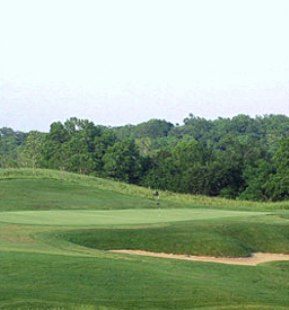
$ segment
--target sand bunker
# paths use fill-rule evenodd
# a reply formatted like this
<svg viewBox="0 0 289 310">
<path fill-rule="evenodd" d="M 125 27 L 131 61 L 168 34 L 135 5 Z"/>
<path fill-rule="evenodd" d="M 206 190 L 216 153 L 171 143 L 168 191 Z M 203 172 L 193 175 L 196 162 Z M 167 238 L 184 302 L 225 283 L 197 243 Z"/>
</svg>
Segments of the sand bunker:
<svg viewBox="0 0 289 310">
<path fill-rule="evenodd" d="M 113 250 L 110 252 L 118 253 L 131 254 L 135 255 L 146 256 L 162 258 L 168 258 L 193 261 L 209 262 L 226 264 L 239 265 L 255 266 L 261 263 L 271 262 L 276 261 L 289 261 L 289 255 L 287 254 L 260 253 L 255 253 L 250 257 L 239 257 L 235 258 L 223 257 L 194 256 L 186 255 L 175 254 L 159 253 L 152 252 L 139 250 Z"/>
</svg>

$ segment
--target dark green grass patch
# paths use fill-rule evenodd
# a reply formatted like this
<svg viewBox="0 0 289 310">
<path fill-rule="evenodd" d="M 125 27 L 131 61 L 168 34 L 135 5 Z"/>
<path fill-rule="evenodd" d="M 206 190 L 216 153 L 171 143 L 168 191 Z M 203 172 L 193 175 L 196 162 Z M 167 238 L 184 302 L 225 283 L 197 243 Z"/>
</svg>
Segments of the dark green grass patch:
<svg viewBox="0 0 289 310">
<path fill-rule="evenodd" d="M 174 223 L 164 227 L 133 229 L 103 229 L 81 230 L 72 231 L 64 233 L 60 237 L 74 243 L 88 247 L 105 250 L 118 249 L 136 249 L 159 252 L 179 254 L 221 256 L 233 257 L 242 256 L 248 256 L 255 252 L 289 253 L 289 224 L 271 224 L 263 222 L 253 222 L 249 223 L 226 220 L 225 219 L 212 221 L 194 221 L 190 222 Z"/>
<path fill-rule="evenodd" d="M 195 263 L 148 258 L 124 260 L 120 259 L 107 259 L 68 257 L 48 255 L 15 253 L 0 253 L 1 268 L 0 279 L 0 309 L 7 309 L 32 309 L 194 309 L 212 307 L 228 307 L 228 309 L 250 309 L 249 307 L 274 309 L 289 306 L 288 292 L 289 288 L 288 276 L 289 272 L 289 263 L 283 263 L 253 267 L 230 266 L 217 264 Z"/>
<path fill-rule="evenodd" d="M 155 207 L 155 201 L 141 197 L 126 195 L 108 190 L 95 188 L 95 187 L 84 186 L 66 181 L 50 179 L 0 179 L 0 211 L 28 210 L 40 210 L 63 209 L 99 209 L 103 210 L 112 209 L 118 209 L 141 208 Z"/>
</svg>

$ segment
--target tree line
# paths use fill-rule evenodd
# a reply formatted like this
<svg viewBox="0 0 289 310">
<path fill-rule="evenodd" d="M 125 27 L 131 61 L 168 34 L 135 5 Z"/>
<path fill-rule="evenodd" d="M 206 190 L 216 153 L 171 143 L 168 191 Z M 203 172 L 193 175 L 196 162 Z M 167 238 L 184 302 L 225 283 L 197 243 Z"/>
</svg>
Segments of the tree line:
<svg viewBox="0 0 289 310">
<path fill-rule="evenodd" d="M 63 123 L 53 122 L 48 133 L 33 131 L 25 133 L 4 127 L 0 129 L 0 168 L 23 167 L 56 169 L 118 180 L 151 188 L 178 192 L 231 198 L 270 201 L 284 200 L 289 198 L 289 118 L 284 115 L 268 115 L 252 118 L 246 115 L 238 115 L 232 118 L 219 118 L 215 120 L 209 120 L 190 114 L 181 125 L 155 119 L 140 124 L 117 127 L 96 126 L 92 121 L 72 118 Z"/>
</svg>

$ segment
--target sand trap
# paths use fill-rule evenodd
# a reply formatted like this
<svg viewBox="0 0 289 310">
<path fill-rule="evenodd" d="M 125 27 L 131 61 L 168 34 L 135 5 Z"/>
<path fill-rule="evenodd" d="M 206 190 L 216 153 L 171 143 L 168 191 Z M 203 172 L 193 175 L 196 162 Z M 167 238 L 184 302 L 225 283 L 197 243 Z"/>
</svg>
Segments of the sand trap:
<svg viewBox="0 0 289 310">
<path fill-rule="evenodd" d="M 261 263 L 277 261 L 289 261 L 289 254 L 284 254 L 262 253 L 255 253 L 250 257 L 239 257 L 235 258 L 223 257 L 194 256 L 186 255 L 159 253 L 152 252 L 139 250 L 111 250 L 111 252 L 118 253 L 131 254 L 135 255 L 146 256 L 162 258 L 168 258 L 193 261 L 209 262 L 227 264 L 238 265 L 255 266 Z"/>
</svg>

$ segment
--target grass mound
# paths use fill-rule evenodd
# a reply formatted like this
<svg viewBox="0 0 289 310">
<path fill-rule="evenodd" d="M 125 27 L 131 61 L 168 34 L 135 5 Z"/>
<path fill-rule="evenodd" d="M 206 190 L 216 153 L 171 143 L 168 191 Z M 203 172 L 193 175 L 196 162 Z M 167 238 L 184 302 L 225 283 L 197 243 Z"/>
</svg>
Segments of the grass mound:
<svg viewBox="0 0 289 310">
<path fill-rule="evenodd" d="M 157 252 L 179 254 L 230 257 L 249 256 L 255 252 L 289 253 L 289 224 L 280 225 L 276 223 L 271 224 L 263 222 L 258 218 L 258 222 L 247 223 L 243 221 L 230 223 L 230 221 L 225 219 L 210 221 L 198 221 L 175 223 L 165 227 L 160 227 L 133 229 L 104 229 L 78 230 L 67 232 L 61 236 L 68 241 L 84 246 L 104 250 L 118 250 L 122 249 L 137 250 L 143 250 Z"/>
<path fill-rule="evenodd" d="M 137 196 L 127 195 L 109 190 L 66 181 L 57 179 L 44 179 L 46 178 L 32 179 L 0 179 L 0 211 L 39 210 L 71 210 L 76 209 L 83 210 L 94 209 L 98 210 L 121 209 L 146 208 L 155 207 L 155 203 L 153 199 L 149 199 Z"/>
</svg>

